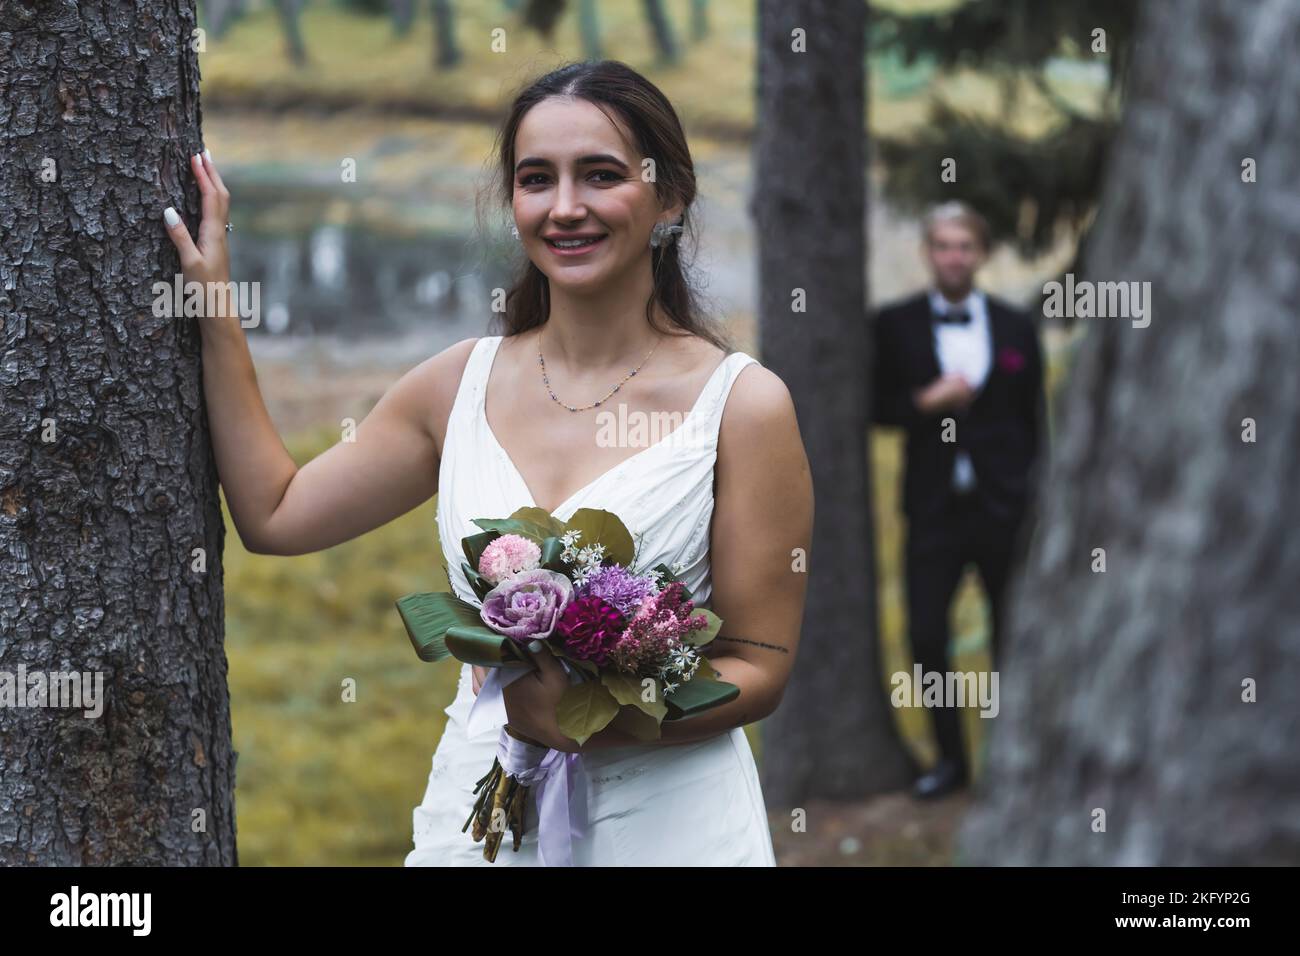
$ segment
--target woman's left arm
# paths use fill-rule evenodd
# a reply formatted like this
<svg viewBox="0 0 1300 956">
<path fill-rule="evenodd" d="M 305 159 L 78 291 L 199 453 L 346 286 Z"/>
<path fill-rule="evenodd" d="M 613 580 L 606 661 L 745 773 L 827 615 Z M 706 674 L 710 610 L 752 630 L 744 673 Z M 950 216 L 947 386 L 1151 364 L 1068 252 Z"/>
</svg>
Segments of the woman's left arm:
<svg viewBox="0 0 1300 956">
<path fill-rule="evenodd" d="M 662 722 L 661 745 L 687 744 L 761 719 L 776 710 L 795 660 L 805 602 L 814 508 L 811 474 L 789 391 L 779 377 L 760 365 L 750 365 L 739 374 L 728 397 L 720 429 L 715 474 L 715 505 L 711 528 L 710 554 L 712 582 L 711 609 L 723 622 L 719 635 L 702 650 L 722 680 L 740 687 L 737 699 L 688 719 Z M 580 751 L 643 743 L 611 728 L 590 737 Z"/>
<path fill-rule="evenodd" d="M 715 469 L 715 506 L 711 529 L 710 553 L 712 582 L 711 609 L 723 622 L 719 635 L 702 650 L 722 680 L 740 687 L 737 699 L 692 718 L 662 723 L 663 744 L 690 742 L 759 720 L 773 712 L 780 702 L 797 653 L 806 596 L 814 507 L 811 474 L 789 390 L 777 375 L 758 364 L 743 369 L 734 383 L 722 416 Z"/>
</svg>

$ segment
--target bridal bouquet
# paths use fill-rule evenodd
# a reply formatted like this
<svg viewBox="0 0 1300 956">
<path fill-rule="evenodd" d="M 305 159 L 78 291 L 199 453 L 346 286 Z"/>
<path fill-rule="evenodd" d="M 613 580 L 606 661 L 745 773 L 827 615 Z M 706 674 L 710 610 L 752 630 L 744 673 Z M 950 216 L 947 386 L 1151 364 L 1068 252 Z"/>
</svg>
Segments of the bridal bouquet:
<svg viewBox="0 0 1300 956">
<path fill-rule="evenodd" d="M 567 523 L 536 507 L 519 509 L 507 519 L 475 519 L 482 532 L 462 539 L 464 576 L 482 605 L 476 606 L 448 593 L 417 593 L 401 598 L 396 604 L 419 658 L 431 662 L 453 657 L 465 663 L 493 668 L 474 703 L 469 722 L 471 734 L 482 718 L 504 726 L 503 688 L 536 666 L 525 647 L 539 641 L 569 672 L 571 684 L 559 702 L 555 717 L 562 733 L 580 745 L 608 725 L 646 742 L 660 738 L 662 721 L 687 718 L 736 698 L 738 687 L 719 680 L 700 650 L 716 637 L 722 621 L 708 609 L 696 609 L 686 586 L 663 563 L 645 571 L 636 571 L 633 538 L 617 515 L 601 510 L 579 509 Z M 524 803 L 530 787 L 536 786 L 542 863 L 571 862 L 570 836 L 582 834 L 585 807 L 580 754 L 550 750 L 509 735 L 502 726 L 496 761 L 474 790 L 479 797 L 462 831 L 473 825 L 473 840 L 484 840 L 484 858 L 494 862 L 507 824 L 517 852 L 522 838 Z"/>
</svg>

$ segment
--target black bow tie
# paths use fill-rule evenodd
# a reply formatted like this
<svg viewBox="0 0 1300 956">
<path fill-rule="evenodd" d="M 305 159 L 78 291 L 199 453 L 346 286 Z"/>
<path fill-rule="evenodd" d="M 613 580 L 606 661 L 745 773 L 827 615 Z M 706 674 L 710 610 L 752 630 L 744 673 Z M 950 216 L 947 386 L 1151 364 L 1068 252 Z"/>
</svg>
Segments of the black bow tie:
<svg viewBox="0 0 1300 956">
<path fill-rule="evenodd" d="M 965 325 L 970 323 L 971 319 L 970 313 L 963 309 L 942 312 L 935 315 L 935 320 L 942 324 L 956 324 Z"/>
</svg>

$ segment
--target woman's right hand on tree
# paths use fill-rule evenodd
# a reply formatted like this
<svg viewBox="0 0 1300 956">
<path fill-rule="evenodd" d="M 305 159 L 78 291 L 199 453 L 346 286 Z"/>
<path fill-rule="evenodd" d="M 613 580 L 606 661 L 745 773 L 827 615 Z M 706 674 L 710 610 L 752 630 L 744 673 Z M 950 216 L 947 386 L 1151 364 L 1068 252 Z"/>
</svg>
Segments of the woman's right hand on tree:
<svg viewBox="0 0 1300 956">
<path fill-rule="evenodd" d="M 190 158 L 191 169 L 198 183 L 201 195 L 202 216 L 199 228 L 197 245 L 192 239 L 184 222 L 174 208 L 168 207 L 164 214 L 167 232 L 179 254 L 182 271 L 186 282 L 195 281 L 205 285 L 214 282 L 225 283 L 229 281 L 230 273 L 226 225 L 228 217 L 230 195 L 205 149 L 204 154 L 196 154 Z"/>
</svg>

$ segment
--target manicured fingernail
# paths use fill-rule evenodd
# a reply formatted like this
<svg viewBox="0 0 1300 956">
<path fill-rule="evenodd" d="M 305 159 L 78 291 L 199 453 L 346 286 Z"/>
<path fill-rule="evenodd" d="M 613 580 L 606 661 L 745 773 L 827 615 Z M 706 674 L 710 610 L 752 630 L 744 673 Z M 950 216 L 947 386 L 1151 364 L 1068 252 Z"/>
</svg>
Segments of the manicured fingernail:
<svg viewBox="0 0 1300 956">
<path fill-rule="evenodd" d="M 168 227 L 174 227 L 181 221 L 179 215 L 173 207 L 167 207 L 164 213 L 164 218 Z"/>
<path fill-rule="evenodd" d="M 530 651 L 537 652 L 542 650 L 544 645 L 541 641 L 536 639 L 529 643 L 528 647 Z"/>
<path fill-rule="evenodd" d="M 205 147 L 204 151 L 204 155 L 210 163 L 212 159 L 209 149 Z"/>
</svg>

